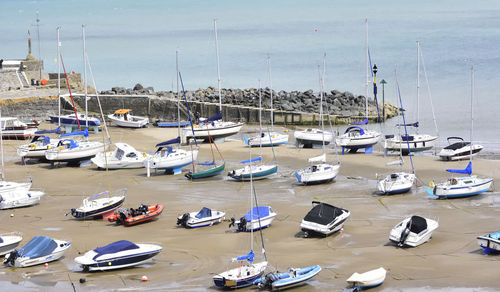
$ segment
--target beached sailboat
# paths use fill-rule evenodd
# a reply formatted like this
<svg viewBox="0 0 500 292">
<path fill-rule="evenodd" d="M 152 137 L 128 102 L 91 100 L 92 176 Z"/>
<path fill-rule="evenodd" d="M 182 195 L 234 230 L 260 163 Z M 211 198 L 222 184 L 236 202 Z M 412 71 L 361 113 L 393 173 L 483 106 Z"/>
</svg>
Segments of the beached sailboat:
<svg viewBox="0 0 500 292">
<path fill-rule="evenodd" d="M 381 134 L 374 130 L 365 129 L 359 126 L 368 124 L 368 89 L 371 69 L 369 63 L 368 33 L 368 23 L 365 19 L 365 44 L 366 48 L 365 52 L 366 72 L 365 95 L 365 120 L 357 123 L 351 123 L 352 126 L 348 127 L 342 135 L 336 137 L 336 142 L 337 146 L 342 147 L 342 154 L 346 148 L 351 152 L 355 152 L 359 149 L 365 149 L 365 153 L 372 153 L 372 147 L 379 141 Z"/>
<path fill-rule="evenodd" d="M 472 174 L 472 148 L 470 148 L 469 163 L 465 169 L 447 169 L 448 172 L 454 173 L 465 174 L 465 176 L 459 177 L 453 177 L 444 182 L 438 183 L 431 182 L 426 190 L 431 196 L 436 196 L 439 198 L 456 198 L 467 197 L 477 195 L 487 191 L 491 186 L 493 182 L 493 179 L 488 177 L 482 178 Z M 474 83 L 474 68 L 471 66 L 471 102 L 470 106 L 471 116 L 470 137 L 471 143 L 473 140 L 473 113 Z"/>
<path fill-rule="evenodd" d="M 193 169 L 186 173 L 185 177 L 192 180 L 205 178 L 214 176 L 219 175 L 224 171 L 225 167 L 225 163 L 224 159 L 217 146 L 214 142 L 210 136 L 210 144 L 212 155 L 212 161 L 204 163 L 198 163 L 197 165 L 205 167 L 204 169 L 196 169 L 196 165 L 193 161 Z M 217 163 L 215 159 L 214 150 L 213 152 L 213 147 L 215 147 L 222 161 L 221 163 Z"/>
<path fill-rule="evenodd" d="M 278 164 L 263 164 L 261 155 L 257 158 L 249 160 L 241 161 L 242 164 L 247 164 L 243 168 L 237 169 L 231 170 L 233 171 L 228 172 L 228 176 L 233 179 L 239 181 L 249 181 L 250 179 L 257 180 L 268 178 L 273 175 L 277 173 L 278 168 Z"/>
<path fill-rule="evenodd" d="M 22 158 L 45 159 L 45 152 L 50 149 L 56 147 L 60 139 L 56 138 L 52 138 L 45 135 L 50 134 L 61 134 L 61 128 L 59 127 L 54 130 L 47 130 L 35 131 L 33 139 L 29 143 L 22 145 L 17 148 L 17 154 Z"/>
<path fill-rule="evenodd" d="M 239 122 L 223 121 L 222 116 L 222 108 L 221 85 L 219 58 L 218 44 L 216 20 L 214 20 L 215 44 L 216 48 L 217 66 L 218 87 L 219 105 L 219 112 L 215 115 L 196 124 L 193 129 L 189 126 L 183 129 L 182 133 L 187 142 L 191 139 L 195 138 L 201 140 L 208 140 L 210 136 L 215 140 L 227 137 L 236 134 L 241 130 L 243 123 Z"/>
<path fill-rule="evenodd" d="M 416 103 L 417 121 L 414 123 L 404 124 L 405 128 L 407 126 L 414 127 L 417 133 L 409 135 L 406 131 L 404 135 L 385 135 L 384 150 L 386 153 L 390 151 L 401 151 L 405 156 L 411 152 L 419 152 L 432 149 L 434 146 L 434 142 L 439 137 L 427 134 L 419 134 L 419 114 L 420 80 L 420 72 L 421 56 L 423 64 L 423 56 L 421 52 L 420 44 L 417 40 L 417 80 Z M 432 101 L 430 98 L 430 103 L 436 129 L 436 133 L 438 132 Z M 423 66 L 426 79 L 427 77 L 424 63 Z M 429 91 L 429 98 L 430 96 L 430 87 L 427 80 L 427 83 Z"/>
<path fill-rule="evenodd" d="M 108 115 L 108 119 L 112 121 L 111 122 L 117 126 L 121 127 L 132 128 L 141 128 L 146 127 L 149 123 L 149 119 L 148 117 L 136 116 L 129 114 L 133 110 L 129 109 L 118 109 L 112 114 Z"/>
</svg>

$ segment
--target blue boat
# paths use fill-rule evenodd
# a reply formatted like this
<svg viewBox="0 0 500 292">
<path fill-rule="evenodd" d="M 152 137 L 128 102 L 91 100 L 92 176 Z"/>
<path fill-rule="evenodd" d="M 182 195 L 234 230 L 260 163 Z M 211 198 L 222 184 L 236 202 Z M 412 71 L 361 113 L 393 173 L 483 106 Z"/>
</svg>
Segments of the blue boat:
<svg viewBox="0 0 500 292">
<path fill-rule="evenodd" d="M 236 220 L 232 217 L 229 227 L 236 226 L 238 231 L 247 231 L 258 230 L 264 228 L 269 227 L 271 223 L 277 214 L 270 206 L 255 206 L 243 216 L 240 219 Z"/>
<path fill-rule="evenodd" d="M 493 233 L 482 236 L 477 236 L 478 243 L 483 250 L 484 254 L 496 253 L 500 252 L 500 231 L 498 231 Z"/>
<path fill-rule="evenodd" d="M 173 122 L 169 122 L 163 121 L 165 122 L 159 121 L 158 121 L 154 123 L 155 126 L 160 127 L 179 127 L 177 126 L 184 127 L 190 125 L 190 123 L 189 121 Z"/>
<path fill-rule="evenodd" d="M 88 122 L 88 126 L 100 126 L 101 124 L 100 120 L 96 118 L 91 117 L 87 117 L 87 119 L 85 119 L 85 115 L 81 114 L 78 114 L 78 122 L 77 121 L 75 114 L 68 114 L 70 115 L 59 116 L 49 116 L 52 123 L 54 123 L 58 124 L 60 118 L 60 123 L 63 125 L 77 125 L 78 123 L 82 126 L 87 125 L 87 121 Z"/>
<path fill-rule="evenodd" d="M 309 280 L 315 276 L 321 271 L 321 267 L 318 265 L 297 269 L 291 268 L 286 272 L 283 273 L 275 272 L 270 273 L 265 276 L 255 280 L 253 284 L 258 286 L 260 289 L 267 288 L 273 290 L 284 289 L 293 287 L 305 284 Z"/>
</svg>

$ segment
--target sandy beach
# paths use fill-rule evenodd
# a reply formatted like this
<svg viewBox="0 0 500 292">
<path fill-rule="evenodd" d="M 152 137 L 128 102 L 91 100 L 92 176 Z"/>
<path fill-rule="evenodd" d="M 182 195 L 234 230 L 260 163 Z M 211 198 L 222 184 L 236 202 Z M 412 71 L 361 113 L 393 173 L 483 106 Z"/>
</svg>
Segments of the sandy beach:
<svg viewBox="0 0 500 292">
<path fill-rule="evenodd" d="M 250 207 L 250 183 L 230 181 L 225 174 L 230 170 L 240 167 L 239 161 L 249 158 L 249 150 L 236 136 L 218 145 L 226 161 L 226 172 L 221 176 L 200 181 L 189 181 L 182 175 L 168 175 L 158 172 L 147 178 L 145 169 L 102 171 L 92 165 L 81 167 L 68 167 L 63 164 L 50 169 L 50 164 L 30 161 L 24 166 L 16 155 L 16 147 L 27 142 L 19 141 L 4 141 L 5 168 L 6 180 L 21 181 L 32 176 L 34 189 L 43 189 L 46 194 L 38 206 L 0 211 L 0 232 L 18 231 L 23 233 L 22 246 L 38 234 L 71 241 L 71 247 L 60 261 L 49 263 L 48 268 L 41 266 L 26 268 L 0 268 L 0 290 L 31 291 L 71 291 L 74 287 L 78 291 L 128 290 L 187 291 L 216 291 L 211 276 L 233 267 L 231 259 L 250 250 L 250 233 L 233 233 L 226 222 L 214 226 L 189 230 L 176 227 L 176 217 L 185 212 L 199 211 L 203 206 L 227 212 L 227 219 L 241 217 Z M 265 247 L 270 265 L 278 270 L 319 264 L 323 271 L 307 284 L 293 291 L 340 291 L 347 286 L 346 279 L 353 273 L 383 267 L 389 271 L 385 283 L 372 291 L 388 291 L 447 290 L 451 288 L 497 290 L 497 255 L 483 255 L 475 237 L 500 229 L 498 221 L 500 200 L 494 184 L 491 191 L 472 198 L 449 200 L 436 200 L 428 195 L 424 188 L 431 180 L 440 181 L 447 179 L 446 168 L 464 168 L 468 162 L 443 162 L 431 154 L 412 157 L 420 183 L 410 193 L 391 196 L 376 196 L 376 174 L 384 175 L 400 167 L 385 165 L 396 157 L 384 157 L 381 152 L 340 156 L 342 164 L 338 177 L 332 183 L 314 186 L 298 186 L 293 171 L 307 166 L 307 158 L 321 154 L 321 149 L 296 149 L 293 140 L 293 131 L 289 130 L 291 144 L 274 148 L 279 164 L 279 176 L 254 183 L 260 205 L 270 205 L 279 214 L 271 226 L 263 231 Z M 131 227 L 118 226 L 101 220 L 77 221 L 64 214 L 80 205 L 84 197 L 104 191 L 116 192 L 124 188 L 128 189 L 124 207 L 137 207 L 142 203 L 158 203 L 166 206 L 162 216 L 153 222 Z M 138 242 L 158 243 L 164 250 L 148 264 L 134 268 L 105 272 L 83 273 L 72 259 L 89 250 L 122 239 Z M 344 231 L 325 238 L 303 238 L 299 236 L 301 220 L 310 209 L 312 200 L 320 200 L 349 210 L 351 215 L 344 227 Z M 389 244 L 388 235 L 393 226 L 406 217 L 415 214 L 437 219 L 440 226 L 434 233 L 431 241 L 416 248 L 401 249 Z M 134 130 L 110 127 L 112 142 L 127 142 L 140 151 L 153 151 L 156 143 L 175 137 L 178 130 L 152 127 Z M 500 160 L 475 159 L 473 168 L 474 174 L 493 177 L 496 182 L 500 181 Z M 210 144 L 202 144 L 198 158 L 199 163 L 211 160 Z M 264 160 L 271 161 L 273 156 L 271 148 L 262 149 Z M 256 254 L 260 254 L 260 234 L 256 232 L 254 241 Z M 337 160 L 334 149 L 328 149 L 328 160 Z M 253 131 L 257 126 L 249 125 L 243 131 Z M 251 155 L 259 155 L 261 150 L 255 147 Z M 254 286 L 241 291 L 258 291 Z M 102 139 L 99 135 L 92 135 L 90 139 Z M 143 274 L 150 279 L 141 283 Z M 82 285 L 78 281 L 81 277 L 87 280 Z"/>
</svg>

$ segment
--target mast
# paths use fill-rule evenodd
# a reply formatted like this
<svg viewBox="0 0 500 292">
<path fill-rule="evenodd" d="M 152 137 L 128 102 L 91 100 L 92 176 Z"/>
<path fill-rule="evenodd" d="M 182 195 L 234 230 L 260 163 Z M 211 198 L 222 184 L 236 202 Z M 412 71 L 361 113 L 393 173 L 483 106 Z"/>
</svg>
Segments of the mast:
<svg viewBox="0 0 500 292">
<path fill-rule="evenodd" d="M 368 98 L 369 88 L 368 88 L 370 80 L 369 56 L 368 41 L 368 23 L 366 18 L 365 21 L 365 51 L 366 49 L 365 56 L 366 77 L 365 90 L 365 116 L 367 120 L 368 118 Z"/>
<path fill-rule="evenodd" d="M 474 89 L 474 65 L 471 65 L 471 100 L 470 105 L 471 117 L 470 136 L 470 160 L 469 158 L 470 164 L 472 161 L 472 149 L 473 143 L 472 145 L 473 137 L 473 109 Z"/>
<path fill-rule="evenodd" d="M 320 67 L 318 64 L 318 69 L 320 88 L 320 117 L 322 133 L 322 144 L 323 154 L 325 154 L 325 147 L 324 130 L 323 111 L 323 92 L 322 81 L 322 77 L 320 69 Z M 325 63 L 325 59 L 323 59 L 323 67 Z"/>
<path fill-rule="evenodd" d="M 84 72 L 84 87 L 85 107 L 85 114 L 86 128 L 88 128 L 88 110 L 87 91 L 87 79 L 86 75 L 87 71 L 86 54 L 85 32 L 85 25 L 82 25 L 82 29 L 83 47 L 83 52 Z"/>
<path fill-rule="evenodd" d="M 215 41 L 216 51 L 217 67 L 217 71 L 218 87 L 219 105 L 219 111 L 222 113 L 221 91 L 221 84 L 220 71 L 219 58 L 218 39 L 216 21 L 216 19 L 214 19 L 214 23 Z"/>
<path fill-rule="evenodd" d="M 417 79 L 416 98 L 417 102 L 416 107 L 417 123 L 419 120 L 419 102 L 420 84 L 420 43 L 421 42 L 417 41 Z M 416 132 L 418 135 L 418 127 L 416 127 Z"/>
<path fill-rule="evenodd" d="M 180 133 L 180 103 L 179 84 L 179 77 L 178 58 L 178 52 L 176 49 L 176 67 L 177 85 L 177 95 L 178 99 L 177 106 L 177 111 L 178 133 L 178 137 L 180 138 L 181 134 Z M 179 139 L 178 148 L 182 147 L 181 146 L 181 140 Z"/>
<path fill-rule="evenodd" d="M 261 102 L 262 94 L 261 85 L 261 81 L 260 79 L 258 80 L 259 84 L 259 123 L 260 135 L 261 145 L 262 143 L 262 106 Z"/>
<path fill-rule="evenodd" d="M 61 95 L 60 78 L 61 70 L 60 49 L 61 45 L 59 36 L 60 31 L 60 27 L 58 27 L 56 28 L 57 34 L 57 53 L 58 73 L 58 78 L 57 82 L 58 94 L 58 125 L 60 128 L 61 124 L 60 120 L 61 112 Z"/>
<path fill-rule="evenodd" d="M 251 164 L 249 165 L 250 169 L 250 216 L 251 237 L 251 251 L 253 251 L 253 230 L 252 226 L 253 214 L 253 198 L 252 194 L 253 188 L 253 175 L 252 166 Z M 253 160 L 252 159 L 251 151 L 251 147 L 249 147 L 249 161 Z M 259 225 L 260 223 L 260 217 L 259 220 Z"/>
<path fill-rule="evenodd" d="M 4 163 L 3 146 L 3 129 L 6 123 L 4 122 L 3 124 L 1 121 L 1 106 L 0 109 L 0 142 L 1 160 L 1 177 L 2 181 L 5 181 L 5 172 Z"/>
<path fill-rule="evenodd" d="M 267 59 L 268 63 L 269 78 L 270 88 L 270 101 L 271 119 L 271 131 L 274 131 L 274 123 L 273 104 L 273 92 L 272 81 L 271 62 L 269 54 Z"/>
</svg>

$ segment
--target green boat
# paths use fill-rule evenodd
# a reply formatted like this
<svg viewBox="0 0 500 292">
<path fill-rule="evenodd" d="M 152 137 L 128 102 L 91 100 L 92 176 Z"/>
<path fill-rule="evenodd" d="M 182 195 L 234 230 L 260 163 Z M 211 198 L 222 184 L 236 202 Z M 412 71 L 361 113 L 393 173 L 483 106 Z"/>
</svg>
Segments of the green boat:
<svg viewBox="0 0 500 292">
<path fill-rule="evenodd" d="M 222 164 L 205 170 L 195 172 L 191 171 L 190 171 L 184 175 L 189 179 L 198 179 L 210 177 L 215 176 L 220 174 L 224 171 L 225 167 L 225 163 Z M 210 163 L 214 165 L 214 162 Z"/>
</svg>

